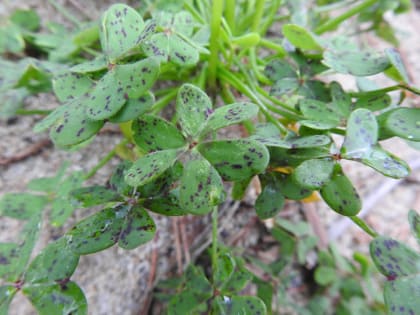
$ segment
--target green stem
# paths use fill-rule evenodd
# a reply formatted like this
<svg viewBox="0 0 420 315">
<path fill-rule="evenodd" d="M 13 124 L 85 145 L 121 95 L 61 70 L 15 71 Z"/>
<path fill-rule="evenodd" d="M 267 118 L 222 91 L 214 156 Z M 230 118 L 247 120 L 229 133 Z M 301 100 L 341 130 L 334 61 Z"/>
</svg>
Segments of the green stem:
<svg viewBox="0 0 420 315">
<path fill-rule="evenodd" d="M 223 68 L 218 68 L 219 77 L 224 80 L 231 85 L 235 87 L 239 91 L 248 97 L 259 106 L 260 111 L 263 113 L 267 120 L 275 125 L 281 132 L 285 134 L 287 133 L 287 129 L 281 124 L 270 114 L 265 105 L 258 96 L 258 95 L 253 92 L 246 84 L 241 81 L 235 76 L 230 73 L 230 72 Z"/>
<path fill-rule="evenodd" d="M 171 100 L 174 99 L 178 91 L 178 89 L 174 89 L 161 98 L 157 101 L 156 101 L 151 110 L 152 113 L 155 114 L 159 112 L 168 105 Z"/>
<path fill-rule="evenodd" d="M 285 103 L 281 101 L 277 98 L 272 96 L 265 90 L 261 87 L 260 86 L 256 86 L 256 91 L 265 98 L 269 100 L 275 104 L 281 106 L 283 109 L 292 111 L 296 113 L 298 113 L 296 110 L 286 103 Z M 295 117 L 295 118 L 300 119 L 299 117 Z"/>
<path fill-rule="evenodd" d="M 225 14 L 226 20 L 227 23 L 232 33 L 232 35 L 236 35 L 235 30 L 236 30 L 235 15 L 236 4 L 236 0 L 226 0 Z"/>
<path fill-rule="evenodd" d="M 254 16 L 253 22 L 251 28 L 251 30 L 260 34 L 264 34 L 259 32 L 261 32 L 261 19 L 264 13 L 264 10 L 265 0 L 257 0 Z"/>
<path fill-rule="evenodd" d="M 262 74 L 258 68 L 257 59 L 256 47 L 251 47 L 249 51 L 249 57 L 252 69 L 258 81 L 262 83 L 267 85 L 270 84 L 270 81 Z M 255 85 L 258 86 L 258 84 Z"/>
<path fill-rule="evenodd" d="M 82 47 L 82 50 L 91 55 L 94 57 L 97 57 L 101 55 L 101 53 L 95 50 L 88 47 Z"/>
<path fill-rule="evenodd" d="M 282 2 L 282 0 L 275 0 L 270 2 L 270 7 L 267 13 L 265 13 L 265 19 L 264 23 L 260 26 L 260 33 L 262 37 L 266 34 L 268 29 L 270 28 L 279 12 L 279 8 Z"/>
<path fill-rule="evenodd" d="M 127 139 L 123 139 L 120 143 L 115 146 L 114 149 L 109 152 L 108 153 L 105 157 L 101 159 L 97 165 L 88 172 L 89 173 L 85 175 L 84 179 L 87 180 L 94 176 L 97 172 L 97 171 L 103 167 L 117 154 L 117 150 L 119 146 L 122 146 L 128 143 L 130 141 Z"/>
<path fill-rule="evenodd" d="M 206 22 L 200 14 L 194 7 L 193 5 L 188 2 L 190 1 L 185 1 L 184 4 L 185 7 L 199 23 L 203 24 L 207 23 Z"/>
<path fill-rule="evenodd" d="M 377 232 L 374 231 L 371 227 L 367 225 L 367 223 L 360 218 L 356 216 L 350 216 L 349 218 L 364 231 L 368 234 L 374 238 L 378 236 L 379 236 Z"/>
<path fill-rule="evenodd" d="M 208 80 L 210 88 L 215 89 L 216 87 L 217 67 L 219 60 L 219 40 L 223 9 L 224 0 L 213 0 L 212 3 L 211 31 L 210 42 L 210 48 L 209 46 L 210 52 L 209 63 Z"/>
<path fill-rule="evenodd" d="M 212 267 L 212 271 L 213 277 L 215 276 L 218 268 L 218 206 L 215 206 L 212 213 L 212 248 L 211 255 Z"/>
<path fill-rule="evenodd" d="M 286 52 L 284 48 L 279 44 L 275 43 L 272 41 L 265 38 L 261 37 L 259 44 L 267 48 L 275 51 L 279 56 L 280 57 L 282 57 L 286 55 Z"/>
<path fill-rule="evenodd" d="M 364 1 L 358 5 L 348 10 L 342 14 L 330 20 L 316 28 L 314 31 L 315 34 L 319 35 L 324 33 L 335 29 L 343 22 L 349 18 L 357 14 L 358 14 L 367 8 L 379 1 L 380 0 L 366 0 Z"/>
<path fill-rule="evenodd" d="M 81 23 L 75 16 L 68 12 L 68 11 L 65 7 L 58 3 L 54 0 L 48 0 L 48 1 L 60 14 L 71 22 L 76 26 L 79 28 L 80 28 Z"/>
<path fill-rule="evenodd" d="M 27 116 L 34 115 L 44 115 L 44 116 L 49 114 L 53 111 L 51 110 L 32 110 L 18 109 L 16 112 L 17 115 Z"/>
</svg>

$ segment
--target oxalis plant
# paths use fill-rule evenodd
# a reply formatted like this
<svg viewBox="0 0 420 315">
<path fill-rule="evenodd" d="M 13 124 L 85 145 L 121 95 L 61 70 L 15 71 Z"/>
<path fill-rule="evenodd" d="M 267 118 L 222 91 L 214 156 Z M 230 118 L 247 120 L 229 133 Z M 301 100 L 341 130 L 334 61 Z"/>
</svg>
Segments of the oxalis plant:
<svg viewBox="0 0 420 315">
<path fill-rule="evenodd" d="M 57 149 L 76 150 L 88 145 L 106 123 L 119 125 L 124 139 L 91 172 L 66 175 L 64 165 L 55 177 L 32 180 L 28 185 L 28 192 L 5 194 L 0 201 L 1 215 L 25 221 L 20 241 L 0 244 L 0 273 L 5 282 L 0 288 L 0 314 L 7 314 L 10 302 L 18 292 L 23 293 L 40 314 L 87 314 L 87 302 L 82 290 L 71 278 L 81 256 L 104 250 L 116 244 L 123 249 L 133 249 L 153 239 L 157 229 L 149 212 L 170 216 L 212 214 L 211 275 L 207 274 L 198 266 L 188 266 L 177 292 L 169 299 L 168 314 L 272 314 L 272 288 L 262 281 L 258 281 L 246 267 L 245 260 L 218 242 L 218 206 L 228 198 L 242 199 L 252 179 L 260 182 L 261 190 L 255 202 L 256 215 L 262 219 L 274 218 L 282 209 L 286 199 L 303 200 L 317 192 L 333 211 L 348 217 L 373 238 L 370 247 L 372 258 L 379 271 L 387 277 L 384 294 L 387 312 L 391 314 L 416 314 L 420 306 L 420 254 L 406 246 L 375 231 L 357 215 L 362 206 L 360 197 L 341 166 L 343 159 L 361 163 L 388 177 L 403 178 L 410 174 L 408 164 L 383 148 L 379 142 L 396 136 L 413 143 L 420 141 L 420 109 L 401 106 L 405 97 L 420 93 L 411 83 L 398 51 L 392 47 L 378 53 L 361 47 L 349 36 L 323 36 L 352 17 L 359 23 L 369 21 L 367 29 L 395 44 L 396 39 L 382 14 L 387 11 L 402 12 L 408 9 L 409 1 L 320 1 L 313 12 L 306 11 L 302 1 L 159 1 L 135 9 L 123 4 L 115 4 L 103 13 L 99 25 L 81 26 L 63 43 L 63 28 L 52 27 L 49 37 L 36 32 L 38 25 L 33 13 L 16 12 L 1 34 L 13 34 L 0 45 L 1 51 L 21 55 L 26 43 L 46 56 L 48 60 L 22 59 L 16 63 L 1 59 L 3 66 L 13 70 L 1 74 L 0 91 L 6 101 L 2 115 L 45 114 L 33 129 L 37 132 L 49 131 L 50 137 Z M 77 208 L 98 206 L 102 209 L 80 221 L 60 238 L 50 243 L 34 259 L 29 260 L 40 229 L 44 208 L 50 203 L 50 224 L 60 227 Z M 27 111 L 20 106 L 27 95 L 52 90 L 62 104 L 51 112 L 44 110 Z M 124 158 L 106 184 L 86 187 L 82 182 L 91 177 L 115 155 Z M 286 242 L 304 235 L 279 222 L 272 234 L 278 241 Z M 329 80 L 325 75 L 333 73 L 346 74 L 357 79 L 357 91 L 346 91 L 339 82 Z M 382 88 L 366 77 L 383 72 L 397 83 Z M 414 235 L 420 240 L 420 216 L 411 210 L 409 220 Z M 259 289 L 256 296 L 242 296 L 241 291 L 253 278 Z M 318 272 L 318 283 L 329 284 L 328 272 L 335 265 L 332 261 L 328 268 Z M 223 137 L 219 129 L 238 124 L 235 136 Z M 328 12 L 345 7 L 344 13 L 329 17 Z M 162 114 L 168 105 L 174 105 L 174 115 Z M 387 93 L 399 90 L 400 99 L 394 99 Z M 342 303 L 341 314 L 346 314 L 346 305 Z"/>
</svg>

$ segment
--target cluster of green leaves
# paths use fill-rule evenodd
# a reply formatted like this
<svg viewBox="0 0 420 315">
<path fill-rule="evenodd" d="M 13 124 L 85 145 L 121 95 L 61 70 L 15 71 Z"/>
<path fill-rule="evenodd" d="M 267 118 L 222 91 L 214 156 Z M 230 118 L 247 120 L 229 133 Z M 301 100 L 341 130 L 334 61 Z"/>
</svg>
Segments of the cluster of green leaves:
<svg viewBox="0 0 420 315">
<path fill-rule="evenodd" d="M 297 314 L 305 315 L 314 314 L 367 314 L 371 315 L 384 314 L 384 304 L 374 280 L 374 269 L 367 257 L 359 253 L 355 253 L 352 260 L 346 258 L 341 255 L 336 245 L 332 243 L 326 250 L 316 250 L 317 239 L 312 233 L 308 224 L 304 222 L 293 223 L 282 219 L 276 219 L 274 227 L 270 231 L 273 237 L 278 243 L 280 250 L 278 255 L 271 264 L 264 264 L 253 257 L 247 256 L 249 262 L 263 270 L 266 277 L 265 281 L 256 282 L 258 288 L 259 296 L 269 305 L 274 305 L 268 314 L 281 313 L 281 310 L 290 309 Z M 316 265 L 305 272 L 309 274 L 307 284 L 311 289 L 305 296 L 305 303 L 296 303 L 290 296 L 288 292 L 296 286 L 295 282 L 296 272 L 291 271 L 291 265 L 296 262 L 301 266 L 305 266 L 309 252 L 315 252 L 317 256 Z"/>
<path fill-rule="evenodd" d="M 419 274 L 420 268 L 420 253 L 397 240 L 384 236 L 377 236 L 370 244 L 370 251 L 372 259 L 380 272 L 387 277 L 384 289 L 384 297 L 387 308 L 388 314 L 414 314 L 417 312 L 419 305 L 418 293 L 420 288 L 420 278 Z M 410 225 L 411 231 L 420 245 L 420 215 L 413 210 L 410 210 L 408 218 Z"/>
<path fill-rule="evenodd" d="M 30 257 L 39 235 L 42 225 L 45 207 L 50 203 L 49 220 L 53 226 L 61 226 L 75 209 L 73 203 L 69 196 L 69 192 L 81 186 L 84 178 L 82 172 L 75 172 L 66 177 L 64 165 L 54 177 L 35 179 L 28 183 L 27 189 L 31 192 L 25 193 L 11 193 L 3 195 L 0 201 L 0 215 L 9 219 L 22 221 L 23 227 L 19 234 L 19 239 L 13 242 L 0 243 L 0 276 L 6 283 L 0 287 L 0 314 L 7 314 L 9 305 L 16 294 L 20 291 L 31 301 L 40 314 L 57 314 L 67 310 L 76 314 L 83 314 L 87 308 L 86 300 L 82 291 L 74 282 L 68 282 L 78 263 L 78 256 L 67 250 L 65 239 L 63 238 L 50 244 L 34 259 L 29 263 Z"/>
<path fill-rule="evenodd" d="M 47 33 L 41 32 L 41 23 L 40 18 L 34 10 L 22 10 L 18 9 L 13 12 L 9 18 L 0 27 L 0 55 L 13 56 L 13 61 L 0 57 L 0 65 L 3 71 L 0 76 L 0 95 L 3 101 L 0 107 L 0 118 L 9 118 L 20 112 L 26 97 L 43 92 L 51 92 L 52 86 L 52 78 L 69 68 L 67 63 L 84 60 L 81 53 L 95 45 L 99 38 L 99 34 L 97 25 L 89 23 L 81 25 L 73 31 L 69 31 L 62 25 L 55 23 L 48 23 L 44 26 L 48 31 Z M 41 110 L 33 113 L 46 113 Z"/>
<path fill-rule="evenodd" d="M 266 32 L 275 22 L 282 1 L 228 1 L 224 7 L 222 1 L 157 2 L 156 9 L 143 8 L 143 15 L 125 4 L 114 4 L 102 15 L 99 25 L 86 25 L 70 33 L 57 26 L 51 27 L 51 34 L 36 34 L 39 24 L 31 12 L 17 12 L 11 19 L 12 31 L 4 31 L 16 40 L 2 45 L 4 51 L 18 55 L 28 44 L 39 48 L 50 60 L 21 59 L 17 64 L 0 60 L 2 66 L 8 69 L 0 78 L 0 92 L 7 101 L 1 110 L 8 115 L 15 114 L 26 95 L 52 90 L 62 104 L 34 126 L 37 132 L 50 129 L 50 138 L 59 149 L 76 150 L 89 143 L 106 123 L 118 124 L 126 138 L 134 147 L 115 171 L 107 186 L 80 187 L 82 178 L 78 173 L 65 185 L 61 176 L 29 185 L 31 190 L 43 191 L 43 195 L 6 195 L 2 200 L 2 215 L 29 221 L 24 237 L 34 241 L 46 200 L 53 200 L 51 215 L 53 224 L 61 225 L 76 208 L 101 206 L 102 210 L 79 222 L 59 240 L 51 244 L 27 266 L 33 243 L 25 241 L 5 246 L 1 253 L 5 263 L 4 275 L 11 284 L 2 287 L 1 310 L 5 313 L 12 297 L 19 290 L 26 294 L 41 314 L 74 312 L 86 314 L 86 304 L 81 290 L 69 279 L 77 265 L 79 256 L 103 250 L 116 244 L 125 249 L 132 249 L 152 239 L 155 233 L 155 225 L 148 211 L 166 215 L 207 214 L 226 199 L 224 181 L 234 182 L 233 197 L 241 200 L 253 176 L 258 175 L 263 188 L 255 203 L 257 215 L 263 219 L 273 217 L 282 209 L 286 199 L 301 200 L 318 190 L 327 204 L 338 213 L 355 219 L 361 208 L 361 201 L 349 178 L 344 174 L 340 161 L 344 159 L 359 162 L 389 177 L 402 178 L 409 174 L 409 167 L 405 162 L 382 148 L 380 141 L 395 137 L 420 142 L 420 109 L 405 108 L 391 99 L 387 92 L 408 90 L 419 95 L 419 90 L 412 86 L 399 54 L 394 48 L 382 52 L 362 51 L 345 37 L 323 38 L 320 34 L 333 29 L 352 15 L 363 13 L 376 1 L 365 0 L 345 14 L 328 20 L 324 12 L 349 4 L 345 0 L 314 13 L 299 13 L 300 1 L 286 3 L 290 10 L 291 22 L 282 25 L 282 39 L 266 39 Z M 169 301 L 171 312 L 177 313 L 181 306 L 204 311 L 210 299 L 213 312 L 224 314 L 242 312 L 246 314 L 271 313 L 268 298 L 240 297 L 239 292 L 250 278 L 239 276 L 245 273 L 242 260 L 226 251 L 215 251 L 212 280 L 207 279 L 202 271 L 193 266 L 189 268 L 181 285 L 183 292 Z M 285 248 L 297 248 L 298 260 L 303 265 L 305 253 L 315 245 L 315 238 L 283 224 L 276 233 L 290 243 Z M 358 92 L 345 91 L 337 81 L 328 83 L 319 77 L 332 72 L 358 77 Z M 219 139 L 219 130 L 236 124 L 246 126 L 249 136 L 242 138 Z M 382 89 L 364 78 L 382 72 L 398 83 Z M 174 99 L 176 113 L 171 121 L 162 118 L 159 112 Z M 216 107 L 203 90 L 217 91 L 224 105 Z M 320 269 L 317 281 L 322 285 L 334 283 Z M 83 50 L 96 57 L 87 61 L 79 56 Z M 273 55 L 259 57 L 259 48 L 269 49 Z M 382 0 L 383 10 L 376 13 L 378 17 L 391 7 Z M 250 98 L 250 102 L 236 101 L 237 94 Z M 156 83 L 168 83 L 170 88 L 158 89 Z M 40 207 L 28 208 L 33 198 Z M 287 258 L 281 258 L 279 267 L 288 263 Z M 15 263 L 17 251 L 23 262 Z M 343 294 L 341 285 L 335 285 L 336 291 Z M 315 28 L 310 24 L 316 20 L 321 24 Z M 290 233 L 300 240 L 291 242 Z M 63 248 L 64 255 L 58 256 L 58 248 Z M 213 242 L 217 248 L 217 235 L 213 235 Z M 59 182 L 60 191 L 52 193 Z M 72 62 L 61 66 L 57 61 Z M 44 288 L 35 292 L 35 286 Z"/>
<path fill-rule="evenodd" d="M 213 271 L 213 276 L 208 278 L 201 267 L 192 265 L 188 266 L 182 277 L 161 282 L 159 286 L 160 293 L 156 293 L 156 298 L 162 303 L 167 303 L 167 314 L 213 313 L 216 314 L 267 314 L 267 307 L 262 299 L 256 296 L 252 296 L 240 295 L 240 292 L 252 281 L 253 277 L 252 273 L 245 267 L 245 262 L 242 258 L 235 256 L 227 249 L 223 249 L 219 252 L 217 264 L 217 269 Z"/>
</svg>

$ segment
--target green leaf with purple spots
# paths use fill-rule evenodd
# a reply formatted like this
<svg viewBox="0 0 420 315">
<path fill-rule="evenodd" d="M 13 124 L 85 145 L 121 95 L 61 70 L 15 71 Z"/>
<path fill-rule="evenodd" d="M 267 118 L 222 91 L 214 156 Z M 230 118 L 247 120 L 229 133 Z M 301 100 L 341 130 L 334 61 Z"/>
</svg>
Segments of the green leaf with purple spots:
<svg viewBox="0 0 420 315">
<path fill-rule="evenodd" d="M 293 179 L 291 175 L 288 175 L 282 174 L 280 179 L 280 183 L 279 184 L 281 188 L 281 192 L 287 199 L 296 200 L 301 200 L 311 195 L 312 191 L 309 189 L 303 187 L 295 181 Z"/>
<path fill-rule="evenodd" d="M 85 112 L 85 116 L 91 120 L 98 121 L 106 119 L 117 113 L 123 106 L 128 98 L 121 81 L 117 81 L 114 69 L 105 74 L 98 82 L 97 80 L 95 87 L 84 97 L 79 101 L 83 103 Z"/>
<path fill-rule="evenodd" d="M 123 228 L 120 234 L 118 243 L 119 247 L 129 250 L 136 248 L 141 245 L 153 239 L 156 231 L 156 227 L 154 222 L 145 209 L 137 205 L 132 207 L 125 219 Z"/>
<path fill-rule="evenodd" d="M 159 72 L 159 65 L 155 58 L 147 58 L 135 63 L 120 65 L 116 65 L 105 75 L 97 82 L 95 87 L 83 100 L 86 111 L 88 117 L 94 120 L 101 120 L 106 119 L 116 114 L 123 106 L 126 102 L 128 98 L 136 98 L 145 94 L 151 87 L 156 80 Z"/>
<path fill-rule="evenodd" d="M 179 194 L 180 206 L 186 211 L 193 214 L 205 214 L 211 211 L 224 200 L 224 188 L 221 177 L 210 163 L 206 160 L 198 156 L 197 158 L 186 163 L 180 183 L 180 190 Z"/>
<path fill-rule="evenodd" d="M 70 281 L 62 285 L 59 284 L 30 286 L 23 288 L 22 292 L 31 302 L 36 309 L 39 315 L 63 314 L 68 315 L 87 315 L 87 302 L 83 292 L 76 283 Z"/>
<path fill-rule="evenodd" d="M 326 184 L 330 180 L 332 175 L 335 162 L 331 159 L 311 159 L 303 162 L 296 168 L 292 174 L 292 178 L 302 187 L 310 190 L 314 190 L 319 189 Z"/>
<path fill-rule="evenodd" d="M 13 282 L 20 278 L 30 258 L 33 249 L 38 238 L 41 225 L 41 214 L 34 215 L 30 220 L 26 222 L 19 234 L 19 238 L 16 243 L 0 243 L 0 275 L 5 281 Z"/>
<path fill-rule="evenodd" d="M 107 59 L 105 55 L 101 55 L 95 58 L 95 59 L 83 62 L 74 66 L 70 68 L 70 71 L 76 73 L 83 73 L 81 74 L 96 72 L 103 70 L 105 70 L 108 66 L 108 64 Z"/>
<path fill-rule="evenodd" d="M 15 243 L 0 243 L 0 277 L 7 280 L 12 281 L 16 281 L 21 275 L 24 270 L 25 265 L 29 256 L 24 262 L 20 262 L 23 260 L 18 256 L 20 252 L 20 248 L 19 244 Z"/>
<path fill-rule="evenodd" d="M 114 4 L 102 15 L 100 31 L 100 40 L 103 51 L 107 56 L 111 63 L 115 63 L 120 58 L 137 45 L 141 36 L 145 24 L 140 14 L 130 7 L 124 4 Z"/>
<path fill-rule="evenodd" d="M 180 148 L 186 145 L 186 140 L 177 128 L 172 124 L 160 117 L 152 115 L 144 115 L 133 122 L 132 127 L 133 139 L 137 146 L 143 151 L 148 152 L 166 149 L 173 149 Z"/>
<path fill-rule="evenodd" d="M 407 163 L 394 155 L 386 151 L 378 145 L 371 149 L 367 155 L 361 159 L 362 163 L 371 167 L 386 176 L 394 178 L 403 178 L 409 175 L 410 169 Z"/>
<path fill-rule="evenodd" d="M 384 288 L 384 296 L 385 304 L 387 308 L 388 314 L 393 315 L 415 315 L 420 308 L 420 274 L 414 274 L 409 276 L 401 278 L 386 282 Z"/>
<path fill-rule="evenodd" d="M 44 196 L 34 195 L 27 193 L 9 193 L 2 196 L 0 200 L 0 215 L 9 217 L 21 220 L 28 220 L 42 212 L 42 211 L 47 204 L 49 200 Z"/>
<path fill-rule="evenodd" d="M 329 182 L 327 183 L 321 188 L 320 193 L 323 199 L 329 206 L 332 209 L 338 213 L 345 216 L 355 216 L 361 209 L 362 205 L 360 197 L 354 187 L 352 183 L 348 178 L 342 171 L 338 164 L 334 173 Z"/>
<path fill-rule="evenodd" d="M 245 266 L 245 260 L 237 256 L 235 258 L 236 264 L 234 272 L 228 282 L 226 282 L 224 286 L 220 288 L 221 292 L 229 296 L 243 290 L 252 279 L 253 275 Z"/>
<path fill-rule="evenodd" d="M 125 174 L 125 180 L 127 184 L 134 187 L 143 185 L 153 180 L 165 172 L 169 168 L 174 164 L 178 157 L 180 150 L 174 149 L 168 149 L 170 150 L 157 151 L 146 155 L 138 159 Z"/>
<path fill-rule="evenodd" d="M 218 258 L 217 263 L 217 267 L 215 271 L 214 278 L 214 286 L 217 288 L 223 287 L 230 279 L 231 275 L 232 276 L 236 266 L 236 262 L 232 256 L 229 252 L 224 252 L 226 253 L 220 253 L 217 258 Z"/>
<path fill-rule="evenodd" d="M 291 149 L 310 148 L 322 146 L 329 144 L 331 140 L 328 136 L 324 135 L 303 136 L 303 137 L 298 136 L 294 136 L 284 139 L 279 138 L 281 137 L 264 136 L 258 135 L 254 135 L 250 137 L 250 138 L 259 142 L 269 147 L 275 147 L 287 149 Z"/>
<path fill-rule="evenodd" d="M 337 113 L 340 118 L 346 117 L 344 118 L 346 118 L 350 115 L 350 111 L 352 103 L 352 100 L 349 94 L 345 93 L 345 92 L 342 87 L 338 82 L 334 81 L 330 84 L 330 90 L 332 101 L 333 110 Z"/>
<path fill-rule="evenodd" d="M 110 247 L 117 243 L 124 223 L 124 219 L 131 206 L 126 205 L 122 205 L 114 208 L 108 208 L 103 210 L 88 217 L 81 221 L 68 232 L 66 234 L 69 248 L 77 255 L 84 255 L 100 251 Z"/>
<path fill-rule="evenodd" d="M 157 24 L 169 32 L 175 32 L 180 33 L 188 37 L 192 35 L 196 23 L 195 23 L 191 14 L 187 11 L 181 11 L 174 14 L 170 12 L 166 11 L 158 11 L 154 16 L 157 22 Z"/>
<path fill-rule="evenodd" d="M 151 198 L 145 200 L 143 204 L 148 209 L 153 212 L 167 216 L 177 216 L 186 215 L 187 213 L 180 205 L 179 198 L 173 193 L 169 193 L 161 197 Z"/>
<path fill-rule="evenodd" d="M 331 139 L 329 136 L 323 135 L 313 135 L 311 136 L 301 136 L 289 137 L 287 140 L 290 149 L 295 149 L 312 148 L 324 146 L 330 143 L 331 143 Z"/>
<path fill-rule="evenodd" d="M 75 189 L 70 192 L 69 197 L 73 204 L 78 207 L 91 207 L 97 205 L 103 204 L 109 202 L 113 202 L 122 201 L 123 199 L 120 194 L 104 186 L 94 185 L 96 186 L 84 187 Z"/>
<path fill-rule="evenodd" d="M 74 172 L 69 176 L 59 183 L 59 185 L 55 192 L 55 197 L 53 201 L 51 207 L 50 216 L 50 222 L 52 226 L 57 227 L 63 225 L 66 221 L 72 214 L 77 207 L 72 203 L 69 195 L 72 190 L 79 188 L 84 180 L 84 174 L 81 172 Z"/>
<path fill-rule="evenodd" d="M 286 60 L 282 59 L 274 59 L 267 64 L 264 70 L 264 74 L 272 81 L 275 82 L 281 79 L 288 78 L 293 78 L 297 79 L 297 72 Z"/>
<path fill-rule="evenodd" d="M 390 66 L 388 58 L 379 53 L 341 50 L 338 51 L 328 50 L 324 52 L 323 63 L 339 73 L 350 74 L 356 76 L 370 76 L 382 72 Z"/>
<path fill-rule="evenodd" d="M 170 51 L 169 40 L 169 35 L 165 33 L 159 33 L 153 35 L 142 44 L 142 47 L 146 55 L 150 57 L 154 57 L 160 61 L 165 63 L 168 59 Z"/>
<path fill-rule="evenodd" d="M 370 254 L 375 264 L 379 271 L 391 280 L 396 278 L 410 276 L 419 274 L 420 270 L 420 255 L 404 244 L 391 238 L 383 236 L 378 236 L 370 244 Z"/>
<path fill-rule="evenodd" d="M 251 103 L 245 102 L 241 102 L 223 106 L 218 108 L 209 116 L 203 131 L 204 132 L 214 131 L 219 129 L 225 127 L 238 123 L 251 118 L 257 115 L 259 109 L 256 105 Z"/>
<path fill-rule="evenodd" d="M 191 67 L 195 65 L 199 60 L 199 53 L 197 49 L 178 35 L 174 35 L 169 37 L 169 61 L 177 65 L 184 67 Z"/>
<path fill-rule="evenodd" d="M 60 102 L 64 102 L 73 100 L 83 95 L 93 88 L 94 84 L 92 80 L 86 76 L 76 73 L 68 72 L 64 72 L 54 77 L 52 81 L 53 90 L 55 94 Z"/>
<path fill-rule="evenodd" d="M 282 26 L 282 30 L 283 34 L 289 41 L 291 43 L 297 48 L 304 50 L 322 51 L 323 49 L 322 45 L 318 41 L 316 36 L 304 28 L 298 25 L 294 24 L 287 24 Z"/>
<path fill-rule="evenodd" d="M 33 260 L 27 269 L 24 276 L 24 280 L 26 284 L 54 284 L 60 281 L 70 278 L 74 272 L 79 262 L 79 256 L 74 253 L 67 246 L 67 238 L 63 237 L 56 241 L 47 245 Z"/>
<path fill-rule="evenodd" d="M 221 310 L 222 314 L 229 315 L 243 314 L 250 315 L 267 315 L 267 310 L 266 306 L 262 300 L 258 297 L 254 296 L 232 296 L 231 298 L 227 297 L 223 299 L 221 298 L 217 300 L 218 305 Z"/>
<path fill-rule="evenodd" d="M 240 139 L 236 140 L 225 140 L 206 142 L 200 144 L 196 147 L 202 155 L 214 166 L 223 179 L 230 181 L 234 181 L 243 180 L 265 171 L 269 161 L 269 153 L 266 147 L 262 144 L 254 140 L 244 139 Z"/>
<path fill-rule="evenodd" d="M 414 210 L 410 210 L 408 216 L 410 226 L 411 230 L 412 233 L 417 240 L 417 241 L 420 245 L 420 215 Z"/>
<path fill-rule="evenodd" d="M 115 123 L 120 123 L 130 121 L 135 119 L 148 111 L 152 107 L 155 102 L 155 97 L 151 92 L 147 92 L 147 93 L 136 98 L 129 98 L 125 104 L 114 116 L 110 117 L 109 121 Z"/>
<path fill-rule="evenodd" d="M 113 190 L 124 196 L 131 196 L 133 193 L 134 189 L 125 182 L 124 177 L 125 174 L 128 169 L 132 166 L 132 162 L 126 160 L 118 164 L 110 178 L 109 183 L 109 187 Z"/>
<path fill-rule="evenodd" d="M 85 107 L 81 98 L 68 103 L 61 106 L 62 110 L 57 113 L 56 120 L 50 131 L 50 136 L 55 145 L 61 148 L 66 148 L 83 142 L 94 136 L 102 127 L 104 123 L 103 121 L 92 121 L 86 117 Z"/>
<path fill-rule="evenodd" d="M 365 108 L 371 111 L 377 111 L 382 110 L 388 108 L 391 104 L 391 97 L 387 94 L 378 94 L 380 95 L 367 96 L 358 98 L 356 102 L 354 103 L 353 107 L 354 109 L 361 108 Z"/>
<path fill-rule="evenodd" d="M 114 67 L 115 75 L 115 82 L 113 82 L 123 89 L 124 93 L 128 93 L 127 94 L 129 98 L 136 98 L 141 96 L 145 94 L 153 85 L 157 79 L 159 72 L 159 64 L 156 58 L 150 57 L 152 58 L 146 58 L 135 63 L 126 64 L 122 65 L 117 65 Z"/>
<path fill-rule="evenodd" d="M 299 89 L 300 85 L 301 85 L 298 78 L 290 77 L 286 77 L 275 81 L 270 90 L 270 95 L 277 96 L 283 96 L 281 95 L 292 93 Z"/>
<path fill-rule="evenodd" d="M 299 108 L 305 118 L 319 122 L 323 123 L 323 124 L 327 123 L 333 127 L 335 127 L 339 125 L 341 121 L 342 117 L 340 111 L 337 111 L 335 104 L 327 103 L 311 99 L 304 99 L 299 102 Z"/>
<path fill-rule="evenodd" d="M 366 109 L 357 109 L 351 113 L 347 125 L 346 136 L 341 151 L 344 158 L 355 159 L 360 159 L 368 156 L 378 139 L 378 125 L 375 117 L 372 112 Z"/>
<path fill-rule="evenodd" d="M 49 128 L 53 125 L 58 121 L 59 121 L 66 111 L 67 107 L 65 107 L 69 104 L 74 103 L 72 102 L 63 105 L 56 108 L 49 114 L 40 121 L 36 123 L 33 129 L 33 131 L 37 133 L 38 132 L 44 131 Z"/>
<path fill-rule="evenodd" d="M 205 124 L 208 118 L 213 111 L 211 102 L 209 98 L 202 90 L 195 86 L 190 84 L 185 84 L 179 89 L 177 97 L 176 107 L 182 131 L 185 137 L 197 137 Z"/>
<path fill-rule="evenodd" d="M 263 220 L 274 217 L 276 214 L 282 210 L 285 202 L 284 194 L 283 196 L 281 187 L 278 184 L 278 182 L 268 182 L 263 188 L 255 203 L 256 214 L 259 218 Z"/>
<path fill-rule="evenodd" d="M 152 35 L 150 39 L 146 40 L 142 46 L 144 51 L 147 56 L 154 57 L 163 62 L 171 62 L 177 65 L 185 67 L 189 67 L 194 65 L 198 62 L 199 58 L 199 54 L 198 50 L 189 43 L 179 36 L 175 34 L 157 33 L 159 34 Z"/>
<path fill-rule="evenodd" d="M 328 121 L 323 121 L 305 120 L 300 120 L 299 123 L 303 126 L 313 129 L 318 130 L 328 130 L 336 127 L 337 125 L 337 121 L 327 120 Z"/>
<path fill-rule="evenodd" d="M 206 277 L 202 269 L 193 265 L 189 265 L 185 272 L 185 280 L 184 285 L 182 289 L 179 293 L 174 295 L 169 302 L 168 307 L 168 315 L 183 315 L 188 314 L 195 311 L 202 303 L 206 303 L 213 295 L 213 288 L 212 286 Z"/>
<path fill-rule="evenodd" d="M 2 285 L 4 286 L 0 286 L 0 315 L 5 315 L 9 314 L 9 306 L 15 295 L 18 291 L 14 286 L 8 285 Z"/>
<path fill-rule="evenodd" d="M 391 64 L 395 69 L 403 82 L 407 84 L 410 84 L 410 79 L 407 70 L 399 53 L 395 48 L 386 48 L 385 51 L 386 56 L 388 57 L 389 61 Z"/>
<path fill-rule="evenodd" d="M 379 117 L 379 119 L 381 130 L 381 138 L 384 134 L 387 136 L 396 136 L 407 140 L 414 141 L 420 141 L 420 108 L 408 108 L 400 107 L 389 111 L 383 114 L 383 118 Z"/>
</svg>

